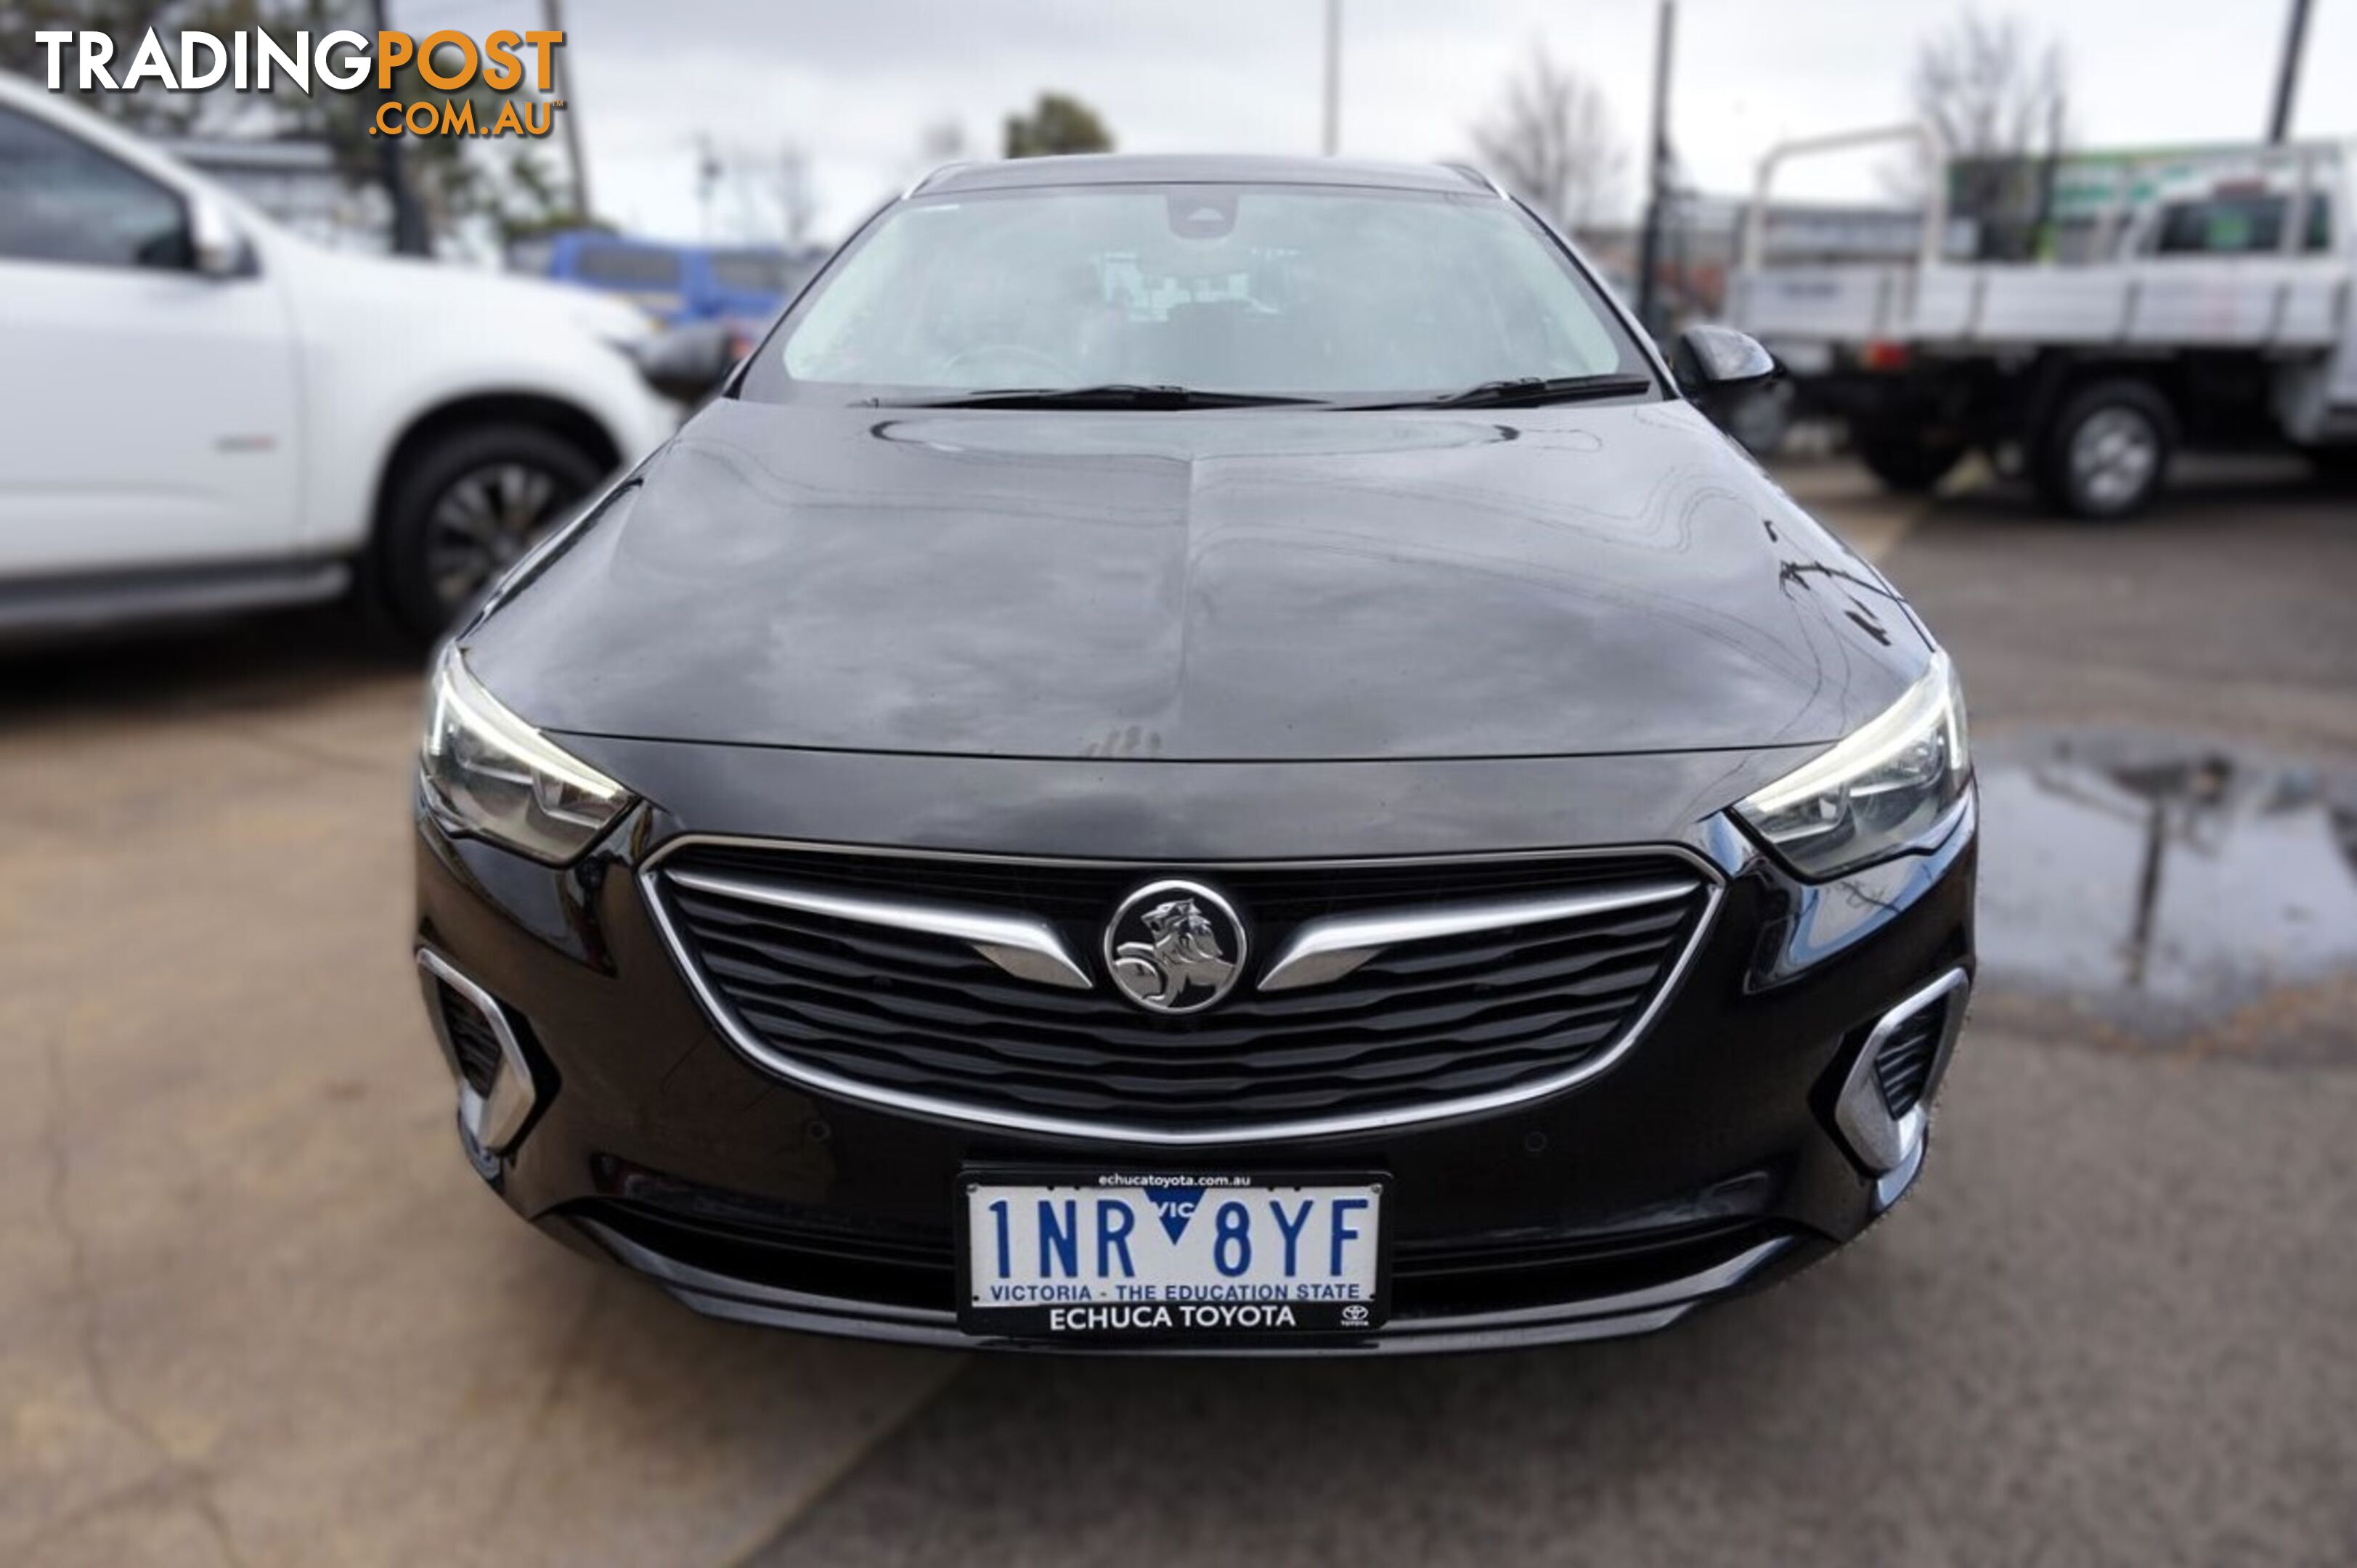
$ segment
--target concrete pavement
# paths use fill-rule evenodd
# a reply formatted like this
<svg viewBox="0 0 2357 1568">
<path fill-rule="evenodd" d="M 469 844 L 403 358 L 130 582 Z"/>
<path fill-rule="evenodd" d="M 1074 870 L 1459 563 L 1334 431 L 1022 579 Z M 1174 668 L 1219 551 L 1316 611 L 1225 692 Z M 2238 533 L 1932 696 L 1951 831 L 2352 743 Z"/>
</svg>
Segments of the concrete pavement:
<svg viewBox="0 0 2357 1568">
<path fill-rule="evenodd" d="M 415 677 L 393 661 L 364 657 L 332 623 L 283 622 L 238 629 L 220 646 L 165 643 L 12 666 L 11 693 L 64 681 L 59 695 L 20 701 L 0 744 L 0 794 L 16 831 L 0 891 L 0 1061 L 16 1089 L 0 1111 L 0 1563 L 726 1563 L 766 1537 L 949 1373 L 952 1359 L 750 1331 L 705 1320 L 523 1229 L 467 1171 L 408 960 L 406 787 L 416 709 Z"/>
<path fill-rule="evenodd" d="M 1642 1340 L 1426 1363 L 1282 1367 L 983 1359 L 757 1561 L 771 1568 L 931 1563 L 1584 1563 L 1895 1565 L 2338 1563 L 2357 1556 L 2357 1331 L 2347 1238 L 2357 1231 L 2357 1074 L 2317 1078 L 2226 1064 L 2181 1069 L 1974 1029 L 1961 1046 L 1922 1189 L 1855 1247 L 1782 1285 Z"/>
</svg>

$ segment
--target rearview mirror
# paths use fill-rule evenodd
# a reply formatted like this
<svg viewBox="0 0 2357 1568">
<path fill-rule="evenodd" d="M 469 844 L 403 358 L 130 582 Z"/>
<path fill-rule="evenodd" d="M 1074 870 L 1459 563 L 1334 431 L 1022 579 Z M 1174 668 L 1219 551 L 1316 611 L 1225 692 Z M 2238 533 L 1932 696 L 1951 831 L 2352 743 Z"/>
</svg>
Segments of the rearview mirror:
<svg viewBox="0 0 2357 1568">
<path fill-rule="evenodd" d="M 190 268 L 203 276 L 224 279 L 252 275 L 257 269 L 253 250 L 223 207 L 204 195 L 194 195 L 187 199 L 187 221 Z"/>
<path fill-rule="evenodd" d="M 1678 339 L 1672 366 L 1678 381 L 1691 392 L 1713 392 L 1761 382 L 1781 372 L 1777 361 L 1757 339 L 1733 328 L 1702 324 L 1686 329 Z"/>
</svg>

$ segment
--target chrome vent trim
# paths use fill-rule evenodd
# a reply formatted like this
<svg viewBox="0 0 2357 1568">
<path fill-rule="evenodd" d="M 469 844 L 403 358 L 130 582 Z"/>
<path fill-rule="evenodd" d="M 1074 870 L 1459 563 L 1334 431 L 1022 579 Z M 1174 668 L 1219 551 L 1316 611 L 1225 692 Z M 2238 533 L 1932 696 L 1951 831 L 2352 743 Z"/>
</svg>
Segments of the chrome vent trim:
<svg viewBox="0 0 2357 1568">
<path fill-rule="evenodd" d="M 514 1141 L 540 1097 L 530 1065 L 503 1006 L 486 990 L 434 950 L 420 947 L 414 953 L 431 1023 L 457 1085 L 459 1119 L 468 1135 L 490 1155 L 502 1155 Z M 442 993 L 446 990 L 461 1004 L 478 1013 L 497 1042 L 500 1062 L 488 1090 L 479 1090 L 468 1079 L 457 1043 L 452 1038 Z"/>
<path fill-rule="evenodd" d="M 932 935 L 963 942 L 1004 972 L 1017 978 L 1058 987 L 1085 991 L 1092 988 L 1092 978 L 1070 955 L 1060 939 L 1046 922 L 1031 918 L 963 909 L 929 903 L 856 897 L 768 880 L 683 871 L 672 874 L 670 879 L 680 886 L 780 908 Z"/>
<path fill-rule="evenodd" d="M 1906 1165 L 1920 1150 L 1929 1121 L 1931 1094 L 1937 1088 L 1963 1025 L 1970 987 L 1970 976 L 1962 967 L 1951 969 L 1883 1014 L 1855 1057 L 1835 1098 L 1834 1119 L 1841 1136 L 1863 1165 L 1878 1176 L 1887 1176 Z M 1911 1019 L 1933 1006 L 1944 1007 L 1938 1040 L 1923 1073 L 1921 1095 L 1902 1116 L 1891 1112 L 1876 1069 L 1881 1051 Z"/>
<path fill-rule="evenodd" d="M 1321 984 L 1343 978 L 1386 949 L 1449 937 L 1465 936 L 1534 923 L 1574 918 L 1685 898 L 1695 890 L 1690 882 L 1656 881 L 1566 895 L 1449 905 L 1383 914 L 1333 917 L 1312 921 L 1297 932 L 1258 983 L 1258 991 L 1275 992 Z"/>
</svg>

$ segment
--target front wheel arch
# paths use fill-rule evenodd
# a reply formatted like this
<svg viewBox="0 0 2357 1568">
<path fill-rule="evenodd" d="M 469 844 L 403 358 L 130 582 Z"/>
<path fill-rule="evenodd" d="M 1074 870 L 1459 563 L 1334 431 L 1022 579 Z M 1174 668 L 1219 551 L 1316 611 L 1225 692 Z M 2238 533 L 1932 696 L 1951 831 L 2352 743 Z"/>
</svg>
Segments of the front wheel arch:
<svg viewBox="0 0 2357 1568">
<path fill-rule="evenodd" d="M 357 560 L 361 599 L 369 612 L 388 618 L 407 636 L 425 637 L 415 605 L 404 605 L 386 565 L 393 525 L 411 476 L 436 453 L 472 432 L 496 428 L 521 429 L 544 434 L 573 450 L 600 478 L 610 476 L 621 462 L 621 452 L 612 435 L 597 418 L 560 398 L 528 392 L 493 392 L 451 399 L 419 413 L 402 430 L 380 466 L 371 497 L 369 532 Z"/>
<path fill-rule="evenodd" d="M 620 454 L 612 437 L 597 420 L 572 405 L 552 398 L 512 393 L 471 397 L 445 403 L 414 420 L 389 451 L 378 476 L 369 535 L 359 559 L 361 585 L 367 607 L 412 639 L 429 640 L 447 622 L 448 615 L 425 602 L 410 564 L 397 560 L 411 530 L 404 517 L 415 504 L 414 485 L 423 472 L 435 469 L 452 450 L 478 445 L 482 437 L 504 435 L 540 449 L 543 465 L 559 470 L 566 489 L 587 496 L 619 465 Z"/>
<path fill-rule="evenodd" d="M 544 429 L 575 446 L 608 475 L 621 461 L 619 446 L 599 420 L 573 403 L 547 395 L 522 392 L 493 392 L 467 395 L 436 404 L 414 416 L 387 450 L 377 475 L 370 510 L 371 541 L 381 535 L 400 478 L 425 450 L 470 427 L 487 424 L 522 424 Z"/>
</svg>

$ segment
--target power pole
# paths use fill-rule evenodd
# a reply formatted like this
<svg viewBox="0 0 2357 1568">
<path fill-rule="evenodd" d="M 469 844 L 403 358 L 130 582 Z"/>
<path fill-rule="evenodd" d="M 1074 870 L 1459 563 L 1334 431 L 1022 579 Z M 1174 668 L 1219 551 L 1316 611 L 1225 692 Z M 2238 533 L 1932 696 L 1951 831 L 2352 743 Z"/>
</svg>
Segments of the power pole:
<svg viewBox="0 0 2357 1568">
<path fill-rule="evenodd" d="M 2278 145 L 2286 141 L 2291 121 L 2309 9 L 2309 0 L 2291 0 L 2290 13 L 2275 94 L 2268 141 Z"/>
<path fill-rule="evenodd" d="M 403 135 L 378 135 L 380 177 L 391 203 L 393 222 L 392 251 L 397 255 L 431 256 L 432 249 L 423 211 L 408 178 Z M 374 29 L 380 34 L 389 30 L 384 0 L 370 0 Z M 380 93 L 380 102 L 393 101 L 391 92 Z"/>
<path fill-rule="evenodd" d="M 558 82 L 565 96 L 563 115 L 565 146 L 576 216 L 585 222 L 592 220 L 593 210 L 587 164 L 581 142 L 577 94 L 568 69 L 563 71 Z M 543 0 L 544 24 L 548 30 L 563 33 L 562 0 Z M 570 48 L 569 37 L 564 48 Z"/>
<path fill-rule="evenodd" d="M 1648 194 L 1640 250 L 1637 311 L 1641 327 L 1657 337 L 1661 336 L 1655 272 L 1660 254 L 1660 231 L 1664 217 L 1670 179 L 1669 107 L 1674 21 L 1674 0 L 1659 0 L 1653 111 L 1649 161 Z"/>
<path fill-rule="evenodd" d="M 1321 149 L 1324 156 L 1334 156 L 1339 151 L 1341 0 L 1327 0 L 1325 14 L 1323 110 Z"/>
<path fill-rule="evenodd" d="M 707 244 L 713 240 L 713 202 L 720 180 L 726 171 L 709 133 L 699 133 L 696 141 L 696 188 L 701 218 L 701 237 Z"/>
</svg>

